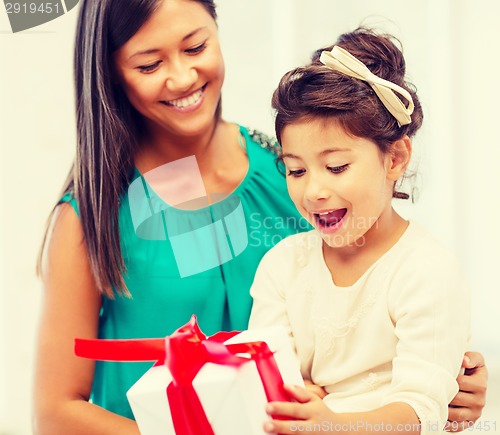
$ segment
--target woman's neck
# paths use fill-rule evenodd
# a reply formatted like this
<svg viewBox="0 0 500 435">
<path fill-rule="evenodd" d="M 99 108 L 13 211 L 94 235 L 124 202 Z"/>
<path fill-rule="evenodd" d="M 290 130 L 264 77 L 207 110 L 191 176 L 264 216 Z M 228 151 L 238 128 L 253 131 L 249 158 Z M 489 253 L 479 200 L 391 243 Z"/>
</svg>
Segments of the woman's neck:
<svg viewBox="0 0 500 435">
<path fill-rule="evenodd" d="M 240 145 L 239 138 L 239 129 L 237 125 L 220 120 L 210 129 L 205 133 L 199 136 L 185 137 L 175 137 L 170 134 L 150 134 L 148 139 L 143 141 L 139 150 L 135 155 L 134 162 L 139 171 L 144 174 L 165 164 L 190 156 L 195 156 L 207 193 L 230 193 L 240 184 L 248 170 L 248 160 L 245 152 Z"/>
<path fill-rule="evenodd" d="M 176 135 L 154 126 L 149 126 L 148 130 L 141 141 L 134 158 L 135 164 L 142 173 L 146 172 L 167 163 L 187 157 L 195 155 L 198 162 L 202 161 L 215 151 L 214 146 L 217 133 L 225 123 L 222 119 L 213 123 L 211 128 L 198 135 L 188 136 Z"/>
</svg>

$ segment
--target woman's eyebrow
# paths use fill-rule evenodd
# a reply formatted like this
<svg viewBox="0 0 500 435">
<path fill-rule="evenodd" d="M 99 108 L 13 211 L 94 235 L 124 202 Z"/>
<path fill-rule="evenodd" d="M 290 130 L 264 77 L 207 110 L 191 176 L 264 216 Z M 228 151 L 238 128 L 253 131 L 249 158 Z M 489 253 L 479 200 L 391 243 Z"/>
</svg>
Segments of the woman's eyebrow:
<svg viewBox="0 0 500 435">
<path fill-rule="evenodd" d="M 145 55 L 159 52 L 161 50 L 156 48 L 151 48 L 153 49 L 149 49 L 137 52 L 133 54 L 129 57 L 129 60 L 136 56 Z M 205 26 L 196 29 L 191 32 L 184 37 L 183 37 L 182 41 L 184 42 L 186 40 L 190 38 L 202 30 L 206 28 Z"/>
</svg>

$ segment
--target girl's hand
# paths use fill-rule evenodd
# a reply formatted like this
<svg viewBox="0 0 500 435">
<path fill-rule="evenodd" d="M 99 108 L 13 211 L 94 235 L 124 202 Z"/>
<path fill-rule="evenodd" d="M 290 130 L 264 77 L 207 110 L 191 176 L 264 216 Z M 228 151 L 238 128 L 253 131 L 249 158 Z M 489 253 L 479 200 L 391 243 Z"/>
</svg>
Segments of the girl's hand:
<svg viewBox="0 0 500 435">
<path fill-rule="evenodd" d="M 464 357 L 462 365 L 465 369 L 465 374 L 458 376 L 457 381 L 459 385 L 459 391 L 452 401 L 449 406 L 448 422 L 444 430 L 451 432 L 460 432 L 472 426 L 479 418 L 485 405 L 488 374 L 483 357 L 480 353 L 474 352 L 467 352 Z"/>
<path fill-rule="evenodd" d="M 304 380 L 305 388 L 309 391 L 315 394 L 321 399 L 323 399 L 328 393 L 321 387 L 315 384 L 310 380 Z"/>
<path fill-rule="evenodd" d="M 296 402 L 272 402 L 267 405 L 266 410 L 271 417 L 281 417 L 285 419 L 281 420 L 272 420 L 265 423 L 264 428 L 265 432 L 269 433 L 290 434 L 310 434 L 315 424 L 322 428 L 330 422 L 332 422 L 335 414 L 328 408 L 317 394 L 306 389 L 298 386 L 285 385 L 284 388 L 291 398 L 296 400 Z M 323 431 L 321 433 L 329 433 Z"/>
</svg>

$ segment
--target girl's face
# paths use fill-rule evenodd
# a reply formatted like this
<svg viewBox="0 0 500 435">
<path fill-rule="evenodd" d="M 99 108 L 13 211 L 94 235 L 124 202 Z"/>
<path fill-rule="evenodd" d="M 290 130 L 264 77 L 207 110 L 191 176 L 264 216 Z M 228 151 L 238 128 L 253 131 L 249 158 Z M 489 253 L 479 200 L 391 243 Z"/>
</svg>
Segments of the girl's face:
<svg viewBox="0 0 500 435">
<path fill-rule="evenodd" d="M 283 158 L 287 172 L 287 184 L 290 196 L 300 213 L 319 231 L 327 245 L 333 248 L 340 248 L 348 246 L 363 246 L 365 234 L 380 224 L 380 219 L 392 210 L 391 201 L 394 182 L 401 173 L 394 174 L 391 155 L 382 153 L 373 141 L 348 135 L 345 131 L 335 120 L 314 119 L 302 120 L 286 126 L 283 130 L 281 139 L 283 151 Z"/>
<path fill-rule="evenodd" d="M 119 81 L 130 102 L 146 119 L 146 124 L 152 129 L 165 131 L 175 136 L 194 136 L 204 133 L 213 124 L 224 78 L 224 65 L 219 43 L 216 23 L 204 7 L 198 2 L 191 0 L 162 0 L 157 10 L 132 38 L 127 41 L 114 55 L 115 67 Z"/>
</svg>

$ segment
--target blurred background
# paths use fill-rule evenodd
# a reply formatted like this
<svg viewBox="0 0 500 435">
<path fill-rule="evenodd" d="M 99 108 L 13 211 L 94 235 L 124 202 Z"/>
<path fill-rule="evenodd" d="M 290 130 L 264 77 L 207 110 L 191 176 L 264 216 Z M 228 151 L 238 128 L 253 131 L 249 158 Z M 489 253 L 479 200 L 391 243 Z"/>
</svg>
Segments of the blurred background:
<svg viewBox="0 0 500 435">
<path fill-rule="evenodd" d="M 496 0 L 352 0 L 348 2 L 335 0 L 217 0 L 220 35 L 226 63 L 226 80 L 223 91 L 225 119 L 274 133 L 270 97 L 282 74 L 296 65 L 306 63 L 313 50 L 333 43 L 339 34 L 363 24 L 394 34 L 403 44 L 410 81 L 416 84 L 425 114 L 424 125 L 414 141 L 417 197 L 416 204 L 396 204 L 405 217 L 416 219 L 459 256 L 473 295 L 472 305 L 473 323 L 471 349 L 481 351 L 485 357 L 490 373 L 487 403 L 482 420 L 489 423 L 489 432 L 500 432 L 500 288 L 496 270 L 500 267 L 500 238 L 498 209 L 500 182 L 500 141 L 497 128 L 500 97 L 498 46 L 500 42 L 500 2 Z M 35 264 L 47 217 L 57 199 L 74 154 L 75 138 L 72 56 L 77 7 L 58 19 L 32 29 L 12 34 L 3 3 L 0 7 L 0 435 L 23 435 L 31 433 L 30 423 L 33 353 L 42 289 L 35 275 Z"/>
</svg>

